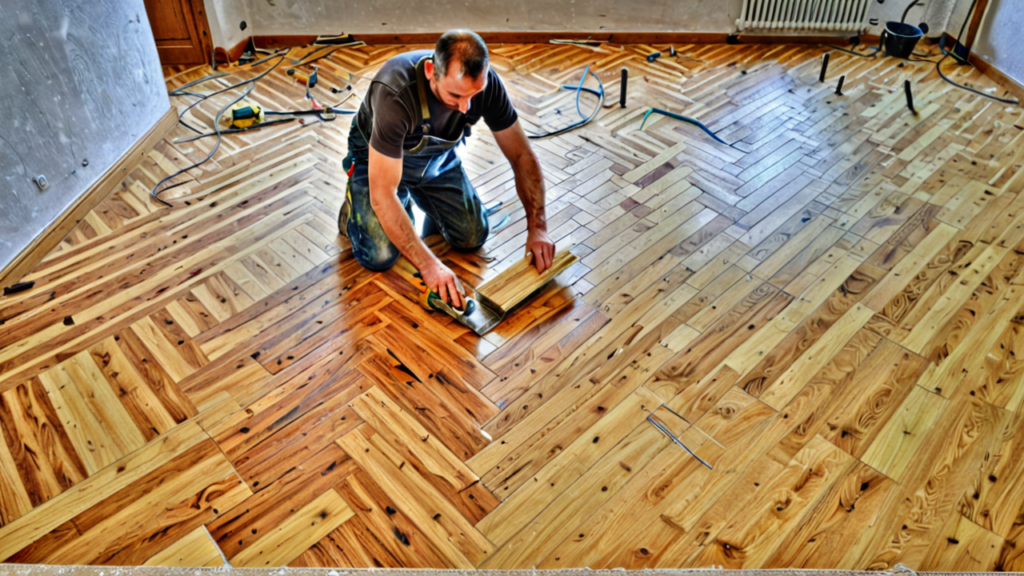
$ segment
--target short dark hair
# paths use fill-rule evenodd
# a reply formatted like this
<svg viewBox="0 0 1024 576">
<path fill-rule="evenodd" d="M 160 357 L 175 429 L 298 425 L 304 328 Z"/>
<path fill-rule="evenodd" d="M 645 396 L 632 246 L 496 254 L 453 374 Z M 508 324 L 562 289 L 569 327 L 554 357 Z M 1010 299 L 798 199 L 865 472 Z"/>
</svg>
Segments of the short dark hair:
<svg viewBox="0 0 1024 576">
<path fill-rule="evenodd" d="M 489 54 L 486 44 L 479 35 L 472 31 L 463 29 L 456 29 L 444 33 L 439 39 L 436 44 L 433 58 L 436 77 L 440 78 L 447 74 L 448 66 L 454 59 L 460 63 L 464 74 L 475 80 L 486 70 L 489 63 Z"/>
</svg>

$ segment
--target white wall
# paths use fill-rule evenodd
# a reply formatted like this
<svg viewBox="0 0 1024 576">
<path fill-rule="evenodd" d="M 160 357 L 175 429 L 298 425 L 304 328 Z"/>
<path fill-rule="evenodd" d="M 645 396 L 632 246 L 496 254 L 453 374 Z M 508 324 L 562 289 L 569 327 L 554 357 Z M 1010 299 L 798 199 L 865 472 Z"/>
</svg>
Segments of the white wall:
<svg viewBox="0 0 1024 576">
<path fill-rule="evenodd" d="M 461 27 L 481 31 L 675 31 L 720 32 L 732 31 L 743 0 L 643 0 L 635 2 L 616 0 L 521 0 L 517 2 L 504 0 L 387 0 L 338 2 L 330 0 L 273 0 L 273 5 L 266 0 L 215 0 L 215 2 L 244 2 L 261 34 L 432 32 Z"/>
<path fill-rule="evenodd" d="M 205 0 L 217 46 L 231 47 L 249 35 L 281 35 L 398 33 L 437 32 L 458 27 L 484 32 L 576 31 L 589 32 L 706 32 L 729 33 L 736 31 L 735 23 L 744 0 L 593 0 L 399 0 L 348 1 L 327 0 Z M 912 7 L 906 21 L 916 25 L 925 20 L 934 30 L 928 35 L 936 36 L 944 30 L 952 7 L 956 3 L 958 12 L 965 12 L 971 0 L 924 0 L 925 6 Z M 878 34 L 887 20 L 899 20 L 910 0 L 871 0 L 868 18 L 878 18 L 880 24 L 867 32 Z M 244 33 L 239 26 L 243 19 L 249 24 Z M 958 25 L 963 19 L 954 15 L 952 19 Z"/>
<path fill-rule="evenodd" d="M 1021 39 L 1015 36 L 1024 32 L 1024 10 L 1019 0 L 991 0 L 989 8 L 972 50 L 1019 84 L 1024 85 L 1024 57 L 1021 50 Z"/>
<path fill-rule="evenodd" d="M 231 48 L 252 35 L 262 34 L 262 32 L 255 32 L 252 20 L 249 16 L 248 6 L 244 0 L 205 0 L 206 11 L 214 45 L 227 49 Z M 242 31 L 241 22 L 246 22 L 246 28 Z"/>
</svg>

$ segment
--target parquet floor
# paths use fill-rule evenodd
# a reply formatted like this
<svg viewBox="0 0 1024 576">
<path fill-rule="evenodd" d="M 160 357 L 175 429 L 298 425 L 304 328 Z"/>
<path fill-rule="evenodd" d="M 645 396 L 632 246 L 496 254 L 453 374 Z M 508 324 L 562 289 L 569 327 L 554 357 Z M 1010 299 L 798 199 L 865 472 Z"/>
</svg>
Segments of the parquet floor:
<svg viewBox="0 0 1024 576">
<path fill-rule="evenodd" d="M 493 59 L 529 129 L 560 127 L 577 120 L 571 85 L 587 64 L 603 78 L 610 106 L 585 128 L 533 143 L 545 169 L 551 232 L 560 245 L 572 244 L 581 261 L 484 339 L 412 302 L 402 268 L 376 275 L 359 268 L 336 229 L 348 116 L 331 123 L 291 124 L 226 138 L 214 159 L 166 195 L 175 207 L 157 206 L 146 195 L 156 180 L 207 155 L 214 139 L 173 144 L 189 131 L 179 127 L 29 277 L 35 289 L 0 299 L 0 559 L 26 563 L 220 565 L 222 552 L 233 566 L 580 567 L 773 567 L 947 570 L 1024 570 L 1024 359 L 1024 176 L 1022 111 L 952 88 L 926 63 L 833 54 L 827 83 L 818 83 L 820 46 L 678 46 L 679 56 L 646 63 L 647 46 L 493 45 Z M 509 166 L 482 125 L 463 154 L 481 196 L 512 218 L 477 255 L 438 253 L 473 286 L 520 258 L 526 230 Z M 321 82 L 362 92 L 378 65 L 405 46 L 345 49 L 320 62 Z M 280 69 L 262 81 L 251 96 L 272 110 L 302 106 L 304 91 Z M 639 130 L 642 113 L 653 106 L 698 117 L 732 146 L 717 144 L 693 126 L 655 115 Z M 195 108 L 190 121 L 208 127 L 230 92 Z M 1003 92 L 979 72 L 949 67 L 955 79 Z M 631 69 L 628 107 L 617 108 L 619 69 Z M 904 107 L 903 80 L 912 79 L 918 116 Z M 244 67 L 196 91 L 257 73 Z M 208 72 L 195 70 L 168 79 L 174 88 Z M 838 76 L 845 75 L 844 97 L 833 94 Z M 654 422 L 701 458 L 696 460 Z"/>
</svg>

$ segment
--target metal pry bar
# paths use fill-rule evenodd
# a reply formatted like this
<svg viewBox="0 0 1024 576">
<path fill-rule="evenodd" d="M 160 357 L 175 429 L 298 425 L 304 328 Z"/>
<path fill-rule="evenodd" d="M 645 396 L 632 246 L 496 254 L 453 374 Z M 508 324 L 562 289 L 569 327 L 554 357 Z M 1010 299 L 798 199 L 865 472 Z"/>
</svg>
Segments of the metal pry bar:
<svg viewBox="0 0 1024 576">
<path fill-rule="evenodd" d="M 728 146 L 732 146 L 732 145 L 724 141 L 702 123 L 695 119 L 671 112 L 656 108 L 653 108 L 644 114 L 640 129 L 642 130 L 645 123 L 649 116 L 653 113 L 661 114 L 679 120 L 693 124 L 697 126 L 714 139 L 719 142 Z"/>
<path fill-rule="evenodd" d="M 646 419 L 650 422 L 657 428 L 672 439 L 677 444 L 682 447 L 692 456 L 708 468 L 713 470 L 712 466 L 698 456 L 684 444 L 673 434 L 665 427 L 656 421 L 652 419 L 649 414 Z"/>
</svg>

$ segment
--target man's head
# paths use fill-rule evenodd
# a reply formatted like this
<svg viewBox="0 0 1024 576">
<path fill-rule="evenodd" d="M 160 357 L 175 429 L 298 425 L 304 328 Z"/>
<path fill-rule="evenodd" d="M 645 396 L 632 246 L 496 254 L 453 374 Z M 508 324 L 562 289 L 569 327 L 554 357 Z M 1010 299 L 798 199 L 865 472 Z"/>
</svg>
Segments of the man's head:
<svg viewBox="0 0 1024 576">
<path fill-rule="evenodd" d="M 486 88 L 489 57 L 486 45 L 479 35 L 469 30 L 458 29 L 445 32 L 436 43 L 433 61 L 427 61 L 425 71 L 435 95 L 448 107 L 466 113 L 469 108 L 471 98 Z"/>
</svg>

